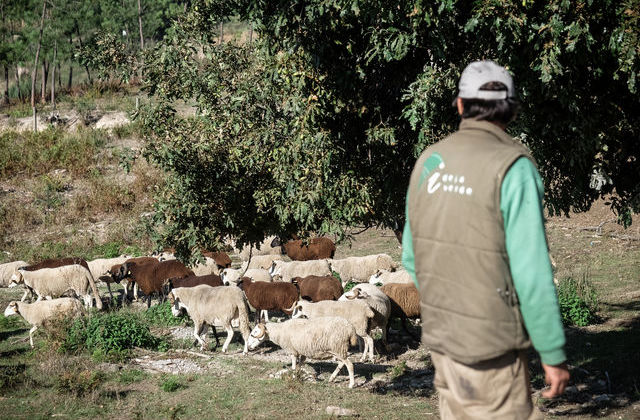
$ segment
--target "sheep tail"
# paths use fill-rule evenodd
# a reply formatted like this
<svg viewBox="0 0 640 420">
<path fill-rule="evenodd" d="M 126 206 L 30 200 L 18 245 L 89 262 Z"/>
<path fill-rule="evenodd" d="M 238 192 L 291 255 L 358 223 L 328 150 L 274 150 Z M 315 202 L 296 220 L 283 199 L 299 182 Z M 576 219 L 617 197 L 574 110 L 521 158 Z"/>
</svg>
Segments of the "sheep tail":
<svg viewBox="0 0 640 420">
<path fill-rule="evenodd" d="M 351 347 L 352 346 L 356 346 L 357 344 L 357 336 L 355 332 L 355 330 L 352 330 L 349 338 Z"/>
<path fill-rule="evenodd" d="M 243 300 L 237 307 L 238 312 L 239 324 L 239 328 L 243 338 L 246 342 L 251 332 L 251 328 L 249 323 L 248 310 L 247 302 Z"/>
<path fill-rule="evenodd" d="M 96 301 L 96 306 L 98 310 L 102 310 L 103 308 L 103 304 L 100 296 L 94 279 L 93 276 L 89 270 L 85 270 L 87 271 L 87 278 L 89 282 L 93 294 Z"/>
</svg>

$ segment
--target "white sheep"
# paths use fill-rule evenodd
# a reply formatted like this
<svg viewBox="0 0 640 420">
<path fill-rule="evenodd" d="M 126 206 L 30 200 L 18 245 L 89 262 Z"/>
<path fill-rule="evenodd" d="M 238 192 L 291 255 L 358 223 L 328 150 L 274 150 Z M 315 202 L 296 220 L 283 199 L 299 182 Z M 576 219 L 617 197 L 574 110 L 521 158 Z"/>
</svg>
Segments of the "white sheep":
<svg viewBox="0 0 640 420">
<path fill-rule="evenodd" d="M 29 264 L 23 261 L 15 261 L 7 263 L 3 264 L 0 264 L 0 287 L 8 287 L 12 276 L 19 267 L 28 266 Z"/>
<path fill-rule="evenodd" d="M 122 264 L 131 257 L 117 257 L 115 258 L 102 258 L 93 260 L 87 262 L 89 269 L 94 279 L 98 279 L 102 276 L 108 275 L 111 267 L 115 265 Z"/>
<path fill-rule="evenodd" d="M 216 341 L 216 348 L 219 343 L 214 323 L 219 322 L 228 334 L 221 351 L 226 352 L 234 333 L 231 323 L 235 320 L 239 320 L 239 326 L 244 342 L 243 354 L 246 354 L 250 330 L 246 299 L 242 291 L 235 287 L 212 287 L 205 284 L 193 287 L 183 288 L 175 288 L 169 294 L 169 300 L 172 306 L 172 314 L 177 317 L 184 309 L 194 322 L 194 330 L 193 334 L 204 351 L 206 343 L 200 336 L 206 333 L 208 326 L 212 327 Z"/>
<path fill-rule="evenodd" d="M 211 274 L 220 275 L 220 271 L 215 259 L 208 257 L 204 257 L 205 261 L 202 263 L 198 263 L 196 266 L 192 267 L 192 271 L 193 271 L 195 275 L 200 276 L 209 275 Z"/>
<path fill-rule="evenodd" d="M 374 361 L 373 344 L 373 339 L 370 334 L 370 321 L 375 316 L 374 312 L 364 300 L 357 299 L 346 301 L 332 301 L 328 300 L 316 302 L 309 302 L 304 300 L 300 300 L 296 303 L 292 318 L 298 318 L 302 316 L 312 319 L 329 316 L 336 316 L 346 319 L 355 329 L 356 334 L 363 339 L 365 344 L 362 357 L 360 361 L 365 361 L 368 353 L 372 362 Z"/>
<path fill-rule="evenodd" d="M 364 300 L 373 310 L 375 315 L 369 328 L 379 327 L 382 332 L 382 341 L 386 350 L 388 350 L 387 341 L 387 327 L 391 311 L 391 303 L 389 298 L 384 292 L 374 285 L 366 283 L 362 283 L 355 286 L 349 291 L 345 293 L 338 299 L 339 301 L 360 300 Z"/>
<path fill-rule="evenodd" d="M 269 271 L 274 280 L 280 279 L 285 282 L 291 282 L 294 277 L 307 277 L 312 275 L 319 276 L 327 276 L 331 275 L 331 270 L 327 260 L 311 260 L 307 261 L 293 261 L 289 262 L 281 261 L 274 261 Z"/>
<path fill-rule="evenodd" d="M 353 388 L 355 382 L 352 362 L 347 357 L 349 345 L 355 345 L 357 336 L 355 329 L 348 321 L 339 317 L 322 317 L 311 320 L 305 319 L 294 319 L 279 323 L 260 323 L 252 330 L 249 340 L 249 348 L 252 350 L 267 339 L 284 349 L 291 356 L 292 364 L 292 369 L 296 369 L 296 360 L 299 355 L 303 364 L 305 357 L 322 360 L 333 357 L 338 360 L 338 364 L 328 381 L 333 381 L 343 366 L 347 366 L 349 378 L 349 388 Z"/>
<path fill-rule="evenodd" d="M 260 269 L 246 269 L 248 270 L 225 268 L 221 273 L 221 279 L 225 285 L 236 285 L 240 281 L 241 277 L 248 277 L 255 281 L 268 282 L 272 282 L 272 278 L 268 270 Z"/>
<path fill-rule="evenodd" d="M 340 276 L 343 286 L 350 281 L 362 283 L 368 282 L 371 276 L 375 274 L 378 270 L 383 269 L 391 271 L 395 271 L 398 265 L 388 254 L 377 254 L 361 257 L 350 257 L 343 259 L 331 259 L 327 260 L 331 270 L 337 272 Z"/>
<path fill-rule="evenodd" d="M 391 283 L 398 283 L 402 284 L 413 283 L 413 280 L 410 274 L 405 270 L 392 271 L 384 270 L 378 270 L 376 274 L 372 275 L 369 280 L 369 284 L 375 285 L 379 283 L 383 285 Z"/>
<path fill-rule="evenodd" d="M 259 255 L 257 256 L 252 256 L 251 260 L 242 262 L 240 269 L 243 270 L 248 267 L 249 269 L 256 268 L 262 269 L 269 270 L 272 265 L 273 261 L 284 260 L 282 255 Z"/>
<path fill-rule="evenodd" d="M 73 265 L 67 265 L 54 268 L 45 268 L 34 271 L 30 271 L 19 269 L 13 275 L 9 287 L 14 287 L 19 284 L 23 284 L 34 292 L 38 297 L 37 301 L 41 301 L 43 298 L 50 299 L 59 297 L 68 292 L 72 291 L 78 296 L 82 297 L 87 307 L 93 306 L 93 300 L 91 293 L 92 291 L 97 303 L 100 299 L 94 280 L 89 270 L 80 265 L 75 264 Z"/>
<path fill-rule="evenodd" d="M 14 315 L 21 315 L 27 322 L 33 326 L 29 331 L 30 345 L 34 348 L 33 337 L 34 332 L 47 321 L 57 317 L 64 318 L 74 318 L 84 313 L 82 306 L 78 300 L 73 298 L 60 298 L 56 299 L 36 302 L 30 304 L 25 302 L 11 301 L 4 312 L 5 318 Z"/>
<path fill-rule="evenodd" d="M 282 253 L 280 245 L 272 246 L 273 241 L 278 237 L 275 236 L 271 236 L 264 239 L 257 247 L 253 247 L 249 245 L 245 245 L 241 250 L 237 250 L 238 254 L 242 261 L 248 261 L 250 256 L 252 257 L 262 255 L 281 255 Z"/>
</svg>

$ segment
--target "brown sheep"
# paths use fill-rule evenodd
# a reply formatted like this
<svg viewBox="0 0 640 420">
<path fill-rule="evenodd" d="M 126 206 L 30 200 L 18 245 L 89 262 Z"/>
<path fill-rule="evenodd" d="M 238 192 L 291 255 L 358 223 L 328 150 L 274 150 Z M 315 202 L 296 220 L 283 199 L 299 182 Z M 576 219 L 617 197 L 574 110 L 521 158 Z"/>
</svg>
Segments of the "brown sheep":
<svg viewBox="0 0 640 420">
<path fill-rule="evenodd" d="M 84 267 L 90 271 L 87 261 L 85 259 L 77 257 L 68 257 L 66 258 L 58 258 L 46 259 L 34 264 L 24 267 L 20 268 L 26 271 L 34 271 L 45 268 L 55 268 L 68 265 L 80 265 Z"/>
<path fill-rule="evenodd" d="M 102 277 L 99 279 L 106 283 L 107 287 L 112 298 L 113 298 L 110 286 L 111 283 L 120 283 L 125 276 L 125 272 L 123 267 L 124 263 L 113 265 L 108 271 L 108 275 Z M 155 264 L 159 262 L 157 258 L 153 257 L 145 257 L 137 257 L 131 258 L 126 260 L 125 263 L 132 262 L 142 265 L 143 264 Z M 128 298 L 129 290 L 129 285 L 133 283 L 129 282 L 125 287 L 124 295 Z M 137 290 L 135 290 L 133 298 L 137 299 Z"/>
<path fill-rule="evenodd" d="M 272 247 L 280 245 L 283 253 L 289 256 L 292 260 L 297 261 L 317 260 L 322 259 L 333 258 L 336 249 L 335 245 L 331 239 L 324 237 L 310 238 L 307 244 L 304 244 L 302 240 L 291 240 L 283 244 L 279 238 L 274 239 L 271 245 Z"/>
<path fill-rule="evenodd" d="M 293 283 L 277 282 L 269 283 L 265 282 L 255 281 L 247 277 L 243 277 L 236 285 L 243 290 L 250 305 L 256 309 L 256 318 L 259 323 L 262 311 L 264 311 L 266 320 L 268 321 L 268 310 L 276 310 L 281 311 L 288 315 L 292 313 L 299 296 L 298 288 Z"/>
<path fill-rule="evenodd" d="M 292 283 L 298 286 L 300 291 L 300 298 L 315 302 L 326 300 L 337 300 L 343 293 L 343 288 L 340 281 L 336 278 L 332 276 L 313 276 L 301 277 L 295 277 L 292 279 Z"/>
<path fill-rule="evenodd" d="M 182 278 L 173 278 L 169 279 L 169 289 L 171 290 L 175 288 L 182 287 L 194 287 L 200 285 L 208 285 L 213 287 L 222 286 L 223 284 L 220 276 L 213 274 L 208 275 L 200 276 L 190 276 Z"/>
<path fill-rule="evenodd" d="M 103 305 L 102 300 L 99 295 L 95 282 L 95 280 L 92 275 L 87 262 L 85 259 L 77 257 L 68 257 L 64 258 L 58 258 L 46 259 L 34 264 L 24 267 L 19 268 L 26 271 L 35 271 L 46 268 L 56 268 L 69 265 L 79 265 L 85 268 L 89 271 L 89 283 L 96 302 L 97 309 L 102 309 Z M 29 288 L 27 291 L 33 293 Z"/>
<path fill-rule="evenodd" d="M 147 297 L 147 306 L 149 309 L 151 302 L 151 295 L 156 292 L 163 302 L 165 296 L 164 293 L 164 287 L 167 281 L 172 278 L 181 278 L 194 275 L 194 273 L 178 260 L 161 261 L 156 264 L 140 264 L 133 262 L 127 262 L 122 265 L 125 272 L 125 278 L 130 278 L 135 281 L 139 288 Z"/>
<path fill-rule="evenodd" d="M 231 267 L 232 261 L 228 254 L 224 252 L 216 252 L 204 251 L 203 256 L 213 259 L 220 270 Z"/>
<path fill-rule="evenodd" d="M 403 329 L 413 336 L 417 339 L 415 335 L 410 333 L 406 325 L 406 320 L 409 318 L 415 319 L 420 317 L 420 298 L 419 293 L 414 284 L 410 283 L 403 284 L 397 283 L 390 283 L 383 286 L 379 289 L 388 296 L 391 303 L 391 310 L 390 317 L 401 318 Z"/>
</svg>

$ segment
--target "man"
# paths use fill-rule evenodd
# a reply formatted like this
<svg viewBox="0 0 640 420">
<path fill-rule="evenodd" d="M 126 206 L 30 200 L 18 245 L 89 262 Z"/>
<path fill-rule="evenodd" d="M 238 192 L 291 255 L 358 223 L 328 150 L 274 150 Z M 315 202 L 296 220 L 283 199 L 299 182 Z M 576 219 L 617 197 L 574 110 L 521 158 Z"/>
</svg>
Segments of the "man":
<svg viewBox="0 0 640 420">
<path fill-rule="evenodd" d="M 440 394 L 440 410 L 442 419 L 517 419 L 538 418 L 540 414 L 531 402 L 526 352 L 531 343 L 540 355 L 549 389 L 541 394 L 548 399 L 563 393 L 569 378 L 564 350 L 565 340 L 547 247 L 542 206 L 543 185 L 533 160 L 526 148 L 503 131 L 518 111 L 513 79 L 506 70 L 492 61 L 478 61 L 470 64 L 462 73 L 456 105 L 462 120 L 458 131 L 426 149 L 419 158 L 412 173 L 407 198 L 406 222 L 403 237 L 403 264 L 412 275 L 420 292 L 422 328 L 422 342 L 429 348 L 436 371 L 434 383 Z"/>
</svg>

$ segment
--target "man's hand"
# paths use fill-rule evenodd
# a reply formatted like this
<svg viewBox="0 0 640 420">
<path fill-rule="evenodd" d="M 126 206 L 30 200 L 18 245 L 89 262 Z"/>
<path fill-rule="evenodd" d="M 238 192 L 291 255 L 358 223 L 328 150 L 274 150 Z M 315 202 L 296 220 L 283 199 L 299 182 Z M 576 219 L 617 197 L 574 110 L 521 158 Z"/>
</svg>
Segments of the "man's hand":
<svg viewBox="0 0 640 420">
<path fill-rule="evenodd" d="M 563 393 L 569 380 L 570 376 L 567 366 L 565 363 L 555 366 L 547 365 L 543 363 L 542 366 L 545 372 L 545 383 L 550 385 L 550 389 L 542 392 L 542 398 L 555 398 Z"/>
</svg>

